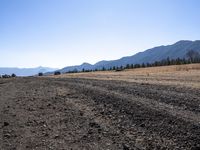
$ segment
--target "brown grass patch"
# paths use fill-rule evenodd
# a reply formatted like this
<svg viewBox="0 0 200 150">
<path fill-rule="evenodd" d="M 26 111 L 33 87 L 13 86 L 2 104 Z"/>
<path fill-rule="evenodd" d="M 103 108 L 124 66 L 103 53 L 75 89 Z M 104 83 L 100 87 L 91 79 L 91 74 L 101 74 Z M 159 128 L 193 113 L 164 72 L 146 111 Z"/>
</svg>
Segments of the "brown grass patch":
<svg viewBox="0 0 200 150">
<path fill-rule="evenodd" d="M 95 72 L 79 73 L 74 73 L 64 74 L 57 76 L 52 76 L 50 77 L 59 78 L 88 78 L 92 79 L 111 80 L 121 80 L 131 82 L 147 83 L 152 84 L 158 84 L 175 85 L 191 87 L 196 88 L 200 88 L 200 64 L 190 64 L 186 65 L 176 65 L 172 66 L 152 67 L 148 68 L 128 69 L 120 72 L 112 71 L 99 71 Z"/>
</svg>

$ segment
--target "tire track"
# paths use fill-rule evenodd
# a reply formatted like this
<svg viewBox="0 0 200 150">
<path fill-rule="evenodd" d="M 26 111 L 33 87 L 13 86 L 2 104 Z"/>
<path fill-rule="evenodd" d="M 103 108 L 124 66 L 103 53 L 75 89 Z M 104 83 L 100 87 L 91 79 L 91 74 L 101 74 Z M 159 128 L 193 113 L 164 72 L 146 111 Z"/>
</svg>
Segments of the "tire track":
<svg viewBox="0 0 200 150">
<path fill-rule="evenodd" d="M 190 148 L 191 147 L 196 144 L 200 144 L 200 143 L 196 141 L 200 141 L 199 116 L 193 113 L 188 111 L 176 110 L 170 106 L 165 104 L 156 103 L 147 99 L 136 98 L 132 98 L 123 94 L 121 94 L 101 88 L 85 84 L 81 84 L 76 82 L 72 83 L 68 82 L 69 86 L 74 88 L 81 93 L 82 93 L 93 99 L 98 106 L 100 104 L 111 105 L 112 109 L 121 111 L 118 114 L 124 114 L 129 117 L 129 123 L 132 124 L 137 122 L 137 126 L 143 126 L 146 130 L 150 129 L 157 134 L 166 137 L 170 137 L 174 139 L 179 145 L 185 146 L 184 141 L 190 144 Z"/>
<path fill-rule="evenodd" d="M 181 107 L 185 110 L 187 110 L 192 111 L 196 113 L 200 113 L 200 91 L 196 90 L 188 89 L 181 88 L 181 89 L 175 87 L 146 84 L 131 83 L 116 81 L 110 81 L 96 80 L 76 79 L 76 82 L 84 84 L 93 86 L 104 87 L 108 90 L 111 91 L 115 91 L 131 95 L 135 97 L 140 97 L 154 100 L 159 102 L 168 104 L 177 107 Z M 70 80 L 66 82 L 74 82 L 73 79 L 68 79 Z"/>
</svg>

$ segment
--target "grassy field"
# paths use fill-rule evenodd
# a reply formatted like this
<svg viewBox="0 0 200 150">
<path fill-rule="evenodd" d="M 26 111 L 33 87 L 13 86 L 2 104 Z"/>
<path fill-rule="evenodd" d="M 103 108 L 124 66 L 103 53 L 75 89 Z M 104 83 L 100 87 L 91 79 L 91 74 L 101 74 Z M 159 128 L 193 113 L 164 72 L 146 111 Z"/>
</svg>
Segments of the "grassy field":
<svg viewBox="0 0 200 150">
<path fill-rule="evenodd" d="M 200 64 L 188 65 L 161 67 L 127 70 L 119 72 L 110 71 L 86 73 L 66 74 L 55 76 L 13 78 L 9 79 L 0 79 L 0 149 L 4 150 L 102 150 L 106 149 L 115 150 L 149 150 L 153 149 L 157 150 L 164 149 L 196 150 L 200 148 Z"/>
<path fill-rule="evenodd" d="M 200 64 L 191 64 L 187 65 L 177 65 L 173 66 L 155 67 L 148 68 L 130 69 L 126 69 L 128 70 L 118 72 L 114 71 L 103 71 L 84 73 L 80 73 L 64 74 L 60 76 L 54 76 L 52 77 L 61 78 L 86 78 L 90 79 L 111 80 L 119 80 L 131 82 L 145 83 L 154 84 L 170 85 L 185 86 L 195 88 L 200 88 Z"/>
</svg>

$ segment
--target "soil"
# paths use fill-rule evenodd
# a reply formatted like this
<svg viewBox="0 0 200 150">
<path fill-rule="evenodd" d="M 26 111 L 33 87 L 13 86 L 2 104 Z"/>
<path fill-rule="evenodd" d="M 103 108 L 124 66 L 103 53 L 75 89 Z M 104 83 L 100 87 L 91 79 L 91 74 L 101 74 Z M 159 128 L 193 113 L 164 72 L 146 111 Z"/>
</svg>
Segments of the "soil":
<svg viewBox="0 0 200 150">
<path fill-rule="evenodd" d="M 49 78 L 25 77 L 27 78 L 0 79 L 0 149 L 5 150 L 69 150 L 87 150 L 102 149 L 119 150 L 168 149 L 191 149 L 195 150 L 200 149 L 200 90 L 196 88 L 183 87 L 171 85 L 166 85 L 132 82 L 74 78 Z"/>
</svg>

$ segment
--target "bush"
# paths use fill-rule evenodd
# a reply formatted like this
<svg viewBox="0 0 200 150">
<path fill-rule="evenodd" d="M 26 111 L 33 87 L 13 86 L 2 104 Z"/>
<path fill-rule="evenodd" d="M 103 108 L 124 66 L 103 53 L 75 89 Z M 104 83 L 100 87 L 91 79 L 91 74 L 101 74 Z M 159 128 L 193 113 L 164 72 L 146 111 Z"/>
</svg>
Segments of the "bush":
<svg viewBox="0 0 200 150">
<path fill-rule="evenodd" d="M 58 71 L 57 71 L 53 73 L 55 74 L 53 75 L 60 75 L 62 73 Z"/>
<path fill-rule="evenodd" d="M 3 77 L 1 78 L 11 78 L 11 76 L 6 74 L 1 76 Z"/>
<path fill-rule="evenodd" d="M 16 74 L 13 73 L 11 76 L 12 77 L 16 77 Z"/>
<path fill-rule="evenodd" d="M 43 76 L 43 73 L 40 72 L 39 74 L 38 72 L 38 76 Z"/>
</svg>

